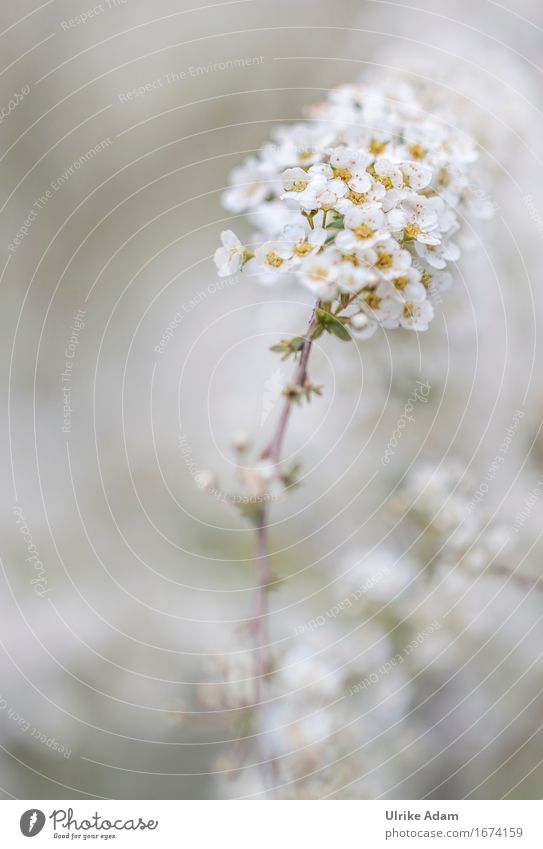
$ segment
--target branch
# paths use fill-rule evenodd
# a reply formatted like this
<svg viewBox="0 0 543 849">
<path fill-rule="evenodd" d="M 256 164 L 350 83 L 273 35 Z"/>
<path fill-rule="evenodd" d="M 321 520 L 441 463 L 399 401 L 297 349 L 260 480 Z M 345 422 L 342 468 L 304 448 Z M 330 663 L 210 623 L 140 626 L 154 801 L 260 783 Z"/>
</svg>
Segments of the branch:
<svg viewBox="0 0 543 849">
<path fill-rule="evenodd" d="M 272 576 L 270 564 L 268 538 L 269 520 L 269 503 L 263 502 L 257 528 L 256 563 L 258 585 L 256 592 L 254 621 L 255 667 L 255 703 L 257 707 L 264 703 L 266 694 L 266 678 L 270 671 L 268 628 L 269 605 L 268 600 L 269 589 L 272 582 Z M 317 302 L 311 316 L 300 352 L 300 359 L 293 378 L 293 386 L 302 389 L 307 381 L 308 363 L 313 340 L 312 335 L 319 322 L 316 314 L 321 302 Z M 276 464 L 280 463 L 282 447 L 293 403 L 287 398 L 284 403 L 275 432 L 270 442 L 261 455 L 261 459 L 270 459 Z M 268 773 L 272 784 L 276 773 L 276 766 L 273 760 L 273 754 L 263 752 L 263 773 Z"/>
<path fill-rule="evenodd" d="M 312 335 L 318 324 L 317 311 L 320 307 L 320 300 L 314 307 L 301 350 L 299 363 L 294 375 L 293 384 L 294 388 L 303 388 L 307 378 L 307 368 L 313 340 Z M 275 433 L 270 442 L 261 455 L 261 459 L 270 459 L 276 464 L 280 462 L 281 449 L 291 411 L 292 404 L 290 400 L 286 399 L 284 403 L 280 418 Z"/>
</svg>

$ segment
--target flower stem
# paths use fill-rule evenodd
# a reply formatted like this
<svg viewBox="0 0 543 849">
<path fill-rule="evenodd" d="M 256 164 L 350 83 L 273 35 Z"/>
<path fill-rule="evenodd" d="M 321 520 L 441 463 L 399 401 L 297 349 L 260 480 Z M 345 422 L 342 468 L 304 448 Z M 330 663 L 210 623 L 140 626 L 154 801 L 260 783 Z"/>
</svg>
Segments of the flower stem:
<svg viewBox="0 0 543 849">
<path fill-rule="evenodd" d="M 257 585 L 254 624 L 255 656 L 255 674 L 256 696 L 255 700 L 257 705 L 261 704 L 264 700 L 265 694 L 265 678 L 268 671 L 268 661 L 267 657 L 268 647 L 268 595 L 271 578 L 271 573 L 269 561 L 268 540 L 268 504 L 263 505 L 260 515 L 260 523 L 257 529 L 256 562 L 257 572 Z"/>
<path fill-rule="evenodd" d="M 313 340 L 312 335 L 318 324 L 317 310 L 320 306 L 320 300 L 315 306 L 309 323 L 301 350 L 299 363 L 295 372 L 292 384 L 294 388 L 303 388 L 307 378 L 307 368 Z M 292 406 L 292 402 L 286 399 L 282 409 L 276 430 L 270 442 L 261 455 L 261 459 L 270 459 L 276 464 L 280 462 L 281 452 L 283 442 Z"/>
<path fill-rule="evenodd" d="M 255 681 L 255 703 L 256 709 L 266 701 L 266 680 L 270 671 L 268 626 L 269 608 L 268 597 L 272 579 L 269 552 L 269 502 L 263 500 L 257 528 L 256 555 L 257 585 L 253 626 L 254 633 Z M 307 379 L 308 363 L 313 341 L 312 334 L 318 324 L 317 310 L 320 306 L 320 300 L 314 307 L 300 351 L 299 361 L 293 379 L 293 387 L 303 388 Z M 270 459 L 275 465 L 280 463 L 282 447 L 293 403 L 289 399 L 285 399 L 275 431 L 270 442 L 261 455 L 261 459 Z M 273 754 L 266 751 L 263 755 L 263 772 L 273 778 L 277 768 L 273 762 Z"/>
</svg>

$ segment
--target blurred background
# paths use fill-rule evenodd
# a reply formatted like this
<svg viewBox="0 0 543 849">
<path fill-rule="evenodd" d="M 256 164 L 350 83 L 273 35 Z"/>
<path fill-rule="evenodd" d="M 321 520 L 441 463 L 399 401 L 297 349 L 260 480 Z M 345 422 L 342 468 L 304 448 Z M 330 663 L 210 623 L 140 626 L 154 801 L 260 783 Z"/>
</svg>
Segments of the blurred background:
<svg viewBox="0 0 543 849">
<path fill-rule="evenodd" d="M 257 448 L 269 439 L 290 367 L 267 350 L 277 339 L 303 331 L 312 306 L 309 294 L 292 284 L 268 289 L 242 277 L 218 281 L 212 259 L 222 228 L 250 233 L 249 225 L 220 206 L 230 170 L 262 145 L 277 124 L 298 119 L 332 87 L 367 75 L 402 74 L 423 85 L 434 104 L 448 103 L 480 148 L 481 193 L 494 205 L 494 218 L 472 228 L 472 242 L 427 334 L 379 334 L 357 347 L 323 339 L 313 357 L 312 378 L 325 386 L 324 396 L 293 415 L 286 450 L 303 462 L 304 487 L 273 508 L 272 562 L 280 584 L 271 601 L 270 638 L 283 666 L 280 690 L 264 722 L 282 763 L 276 795 L 281 798 L 540 798 L 543 775 L 541 525 L 543 514 L 542 386 L 538 329 L 543 315 L 540 286 L 543 225 L 541 7 L 536 0 L 420 3 L 342 0 L 329 4 L 252 0 L 193 5 L 172 0 L 22 1 L 1 7 L 0 134 L 0 338 L 4 401 L 2 450 L 0 784 L 4 798 L 258 798 L 263 792 L 250 716 L 231 707 L 224 680 L 242 689 L 249 677 L 246 630 L 254 593 L 253 530 L 229 505 L 196 487 L 199 472 L 212 468 L 225 488 L 233 485 L 232 434 L 246 430 Z M 419 382 L 426 388 L 386 465 L 380 461 Z"/>
</svg>

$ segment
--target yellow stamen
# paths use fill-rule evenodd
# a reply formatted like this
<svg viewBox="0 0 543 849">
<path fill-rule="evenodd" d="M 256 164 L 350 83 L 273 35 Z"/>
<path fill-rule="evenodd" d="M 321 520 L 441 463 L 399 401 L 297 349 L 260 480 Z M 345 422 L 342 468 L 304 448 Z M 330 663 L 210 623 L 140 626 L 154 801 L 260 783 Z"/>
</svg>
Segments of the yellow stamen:
<svg viewBox="0 0 543 849">
<path fill-rule="evenodd" d="M 311 271 L 310 276 L 313 280 L 318 281 L 316 282 L 326 281 L 328 274 L 326 267 L 314 267 Z"/>
<path fill-rule="evenodd" d="M 426 154 L 426 151 L 420 144 L 416 143 L 408 147 L 408 151 L 413 159 L 420 160 L 424 158 Z"/>
<path fill-rule="evenodd" d="M 347 193 L 347 198 L 355 205 L 362 205 L 366 202 L 367 198 L 367 194 L 363 193 L 358 193 L 352 190 Z"/>
<path fill-rule="evenodd" d="M 266 261 L 270 266 L 275 268 L 279 267 L 283 264 L 284 260 L 280 257 L 273 251 L 266 254 Z"/>
<path fill-rule="evenodd" d="M 378 155 L 382 153 L 385 149 L 385 145 L 382 141 L 372 138 L 369 145 L 369 151 L 374 155 Z"/>
<path fill-rule="evenodd" d="M 346 182 L 351 179 L 352 175 L 348 169 L 342 168 L 333 168 L 333 173 L 334 177 L 338 178 Z"/>
<path fill-rule="evenodd" d="M 378 258 L 375 264 L 376 268 L 383 269 L 391 268 L 393 263 L 392 255 L 382 252 L 378 254 Z"/>
<path fill-rule="evenodd" d="M 367 224 L 362 224 L 355 228 L 354 228 L 353 232 L 357 238 L 357 239 L 362 240 L 370 238 L 374 235 L 375 231 Z"/>
<path fill-rule="evenodd" d="M 412 239 L 416 239 L 418 235 L 420 235 L 421 231 L 419 226 L 414 223 L 409 223 L 405 228 L 405 233 L 406 237 Z"/>
<path fill-rule="evenodd" d="M 379 309 L 382 299 L 378 295 L 374 293 L 370 293 L 364 299 L 366 303 L 370 309 L 375 310 Z"/>
</svg>

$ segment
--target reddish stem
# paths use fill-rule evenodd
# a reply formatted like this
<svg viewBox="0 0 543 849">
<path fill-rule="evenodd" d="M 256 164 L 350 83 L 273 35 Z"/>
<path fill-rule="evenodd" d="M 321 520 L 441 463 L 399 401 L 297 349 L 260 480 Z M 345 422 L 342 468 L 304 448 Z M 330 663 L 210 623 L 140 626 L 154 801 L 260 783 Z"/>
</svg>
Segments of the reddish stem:
<svg viewBox="0 0 543 849">
<path fill-rule="evenodd" d="M 255 702 L 258 707 L 265 701 L 266 678 L 270 670 L 269 658 L 268 619 L 269 614 L 268 593 L 272 581 L 268 545 L 269 513 L 269 504 L 263 500 L 257 531 L 256 560 L 257 584 L 254 623 L 255 663 Z M 321 302 L 317 302 L 311 316 L 300 352 L 298 365 L 294 374 L 293 383 L 294 388 L 303 388 L 307 380 L 308 362 L 312 345 L 312 335 L 318 324 L 317 311 Z M 282 447 L 293 403 L 287 398 L 284 403 L 275 432 L 270 442 L 261 455 L 261 459 L 270 459 L 277 465 L 280 461 Z M 272 753 L 263 753 L 265 762 L 264 773 L 269 773 L 271 786 L 275 773 L 275 766 Z"/>
<path fill-rule="evenodd" d="M 300 355 L 300 359 L 294 375 L 292 386 L 295 388 L 303 388 L 307 379 L 307 368 L 313 340 L 311 336 L 318 325 L 317 310 L 320 306 L 320 302 L 317 302 L 312 314 L 306 333 Z M 277 464 L 280 460 L 281 450 L 292 406 L 292 402 L 287 398 L 284 403 L 276 430 L 270 442 L 261 455 L 261 459 L 270 459 Z"/>
</svg>

